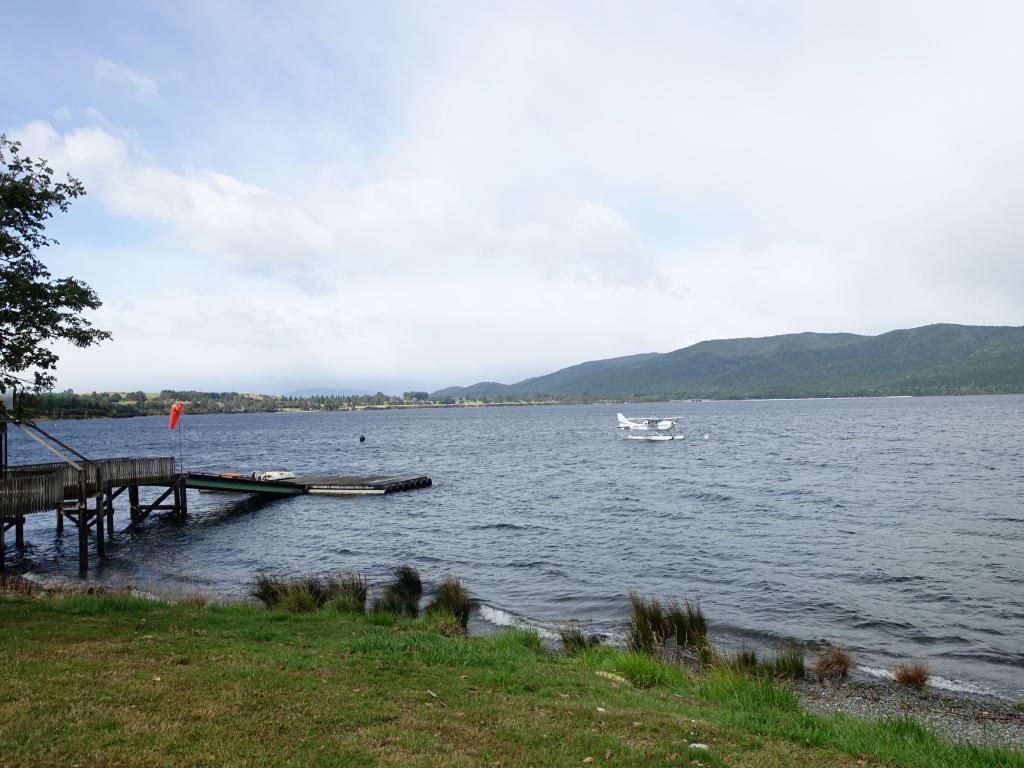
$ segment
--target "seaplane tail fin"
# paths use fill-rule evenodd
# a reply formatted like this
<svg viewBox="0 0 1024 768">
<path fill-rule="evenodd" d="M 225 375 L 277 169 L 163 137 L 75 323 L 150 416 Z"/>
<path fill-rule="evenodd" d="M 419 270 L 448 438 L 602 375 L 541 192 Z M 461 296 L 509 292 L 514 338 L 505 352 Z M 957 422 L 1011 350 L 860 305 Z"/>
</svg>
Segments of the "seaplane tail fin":
<svg viewBox="0 0 1024 768">
<path fill-rule="evenodd" d="M 620 425 L 629 424 L 629 420 L 621 413 L 618 413 L 617 416 L 618 422 Z"/>
</svg>

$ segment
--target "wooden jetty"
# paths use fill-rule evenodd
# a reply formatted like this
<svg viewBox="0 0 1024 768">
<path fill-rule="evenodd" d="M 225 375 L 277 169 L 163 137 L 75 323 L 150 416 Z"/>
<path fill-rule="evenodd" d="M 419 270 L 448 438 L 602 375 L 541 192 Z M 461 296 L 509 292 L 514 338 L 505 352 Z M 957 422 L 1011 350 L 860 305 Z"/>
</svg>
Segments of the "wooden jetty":
<svg viewBox="0 0 1024 768">
<path fill-rule="evenodd" d="M 188 514 L 187 489 L 193 489 L 237 493 L 293 496 L 305 494 L 346 495 L 379 495 L 432 486 L 432 480 L 425 476 L 312 476 L 273 480 L 259 480 L 252 477 L 196 472 L 179 473 L 174 457 L 88 459 L 30 422 L 0 419 L 0 574 L 4 571 L 5 539 L 7 530 L 15 529 L 15 547 L 24 548 L 24 527 L 27 514 L 55 513 L 57 531 L 62 532 L 67 519 L 78 529 L 80 572 L 88 569 L 89 538 L 94 538 L 97 557 L 105 557 L 106 540 L 114 534 L 114 501 L 127 492 L 131 525 L 138 523 L 156 510 L 167 511 L 183 520 Z M 8 423 L 15 423 L 30 437 L 61 458 L 59 462 L 9 466 L 7 462 L 6 428 Z M 144 486 L 158 489 L 156 499 L 144 504 L 140 499 L 140 489 Z M 66 452 L 47 444 L 43 436 Z"/>
</svg>

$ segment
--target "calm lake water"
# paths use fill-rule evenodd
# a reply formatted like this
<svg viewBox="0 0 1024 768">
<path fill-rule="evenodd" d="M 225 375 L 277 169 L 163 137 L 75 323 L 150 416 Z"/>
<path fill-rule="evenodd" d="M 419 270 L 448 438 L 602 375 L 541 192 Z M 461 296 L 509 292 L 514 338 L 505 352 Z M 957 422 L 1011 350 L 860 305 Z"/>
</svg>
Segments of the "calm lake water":
<svg viewBox="0 0 1024 768">
<path fill-rule="evenodd" d="M 301 473 L 424 473 L 434 478 L 434 488 L 380 497 L 338 498 L 308 496 L 271 500 L 190 492 L 190 518 L 183 524 L 156 515 L 129 532 L 124 502 L 118 507 L 117 532 L 107 560 L 89 576 L 159 593 L 194 590 L 238 598 L 258 568 L 289 572 L 355 568 L 380 581 L 397 562 L 417 565 L 428 583 L 456 573 L 483 603 L 477 625 L 526 621 L 547 630 L 570 618 L 621 637 L 628 614 L 627 591 L 700 599 L 719 639 L 769 647 L 785 638 L 846 644 L 861 666 L 878 670 L 910 658 L 927 660 L 939 683 L 1024 699 L 1024 396 L 995 397 L 726 402 L 631 406 L 562 406 L 184 417 L 183 454 L 186 468 L 218 470 L 288 469 Z M 50 422 L 46 427 L 90 456 L 177 455 L 178 443 L 161 416 L 117 421 Z M 75 578 L 77 541 L 71 528 L 58 537 L 50 514 L 30 518 L 23 567 L 40 576 Z M 614 423 L 619 409 L 629 415 L 680 415 L 685 440 L 648 444 L 624 440 Z M 37 447 L 18 434 L 11 435 L 12 464 L 47 459 Z"/>
</svg>

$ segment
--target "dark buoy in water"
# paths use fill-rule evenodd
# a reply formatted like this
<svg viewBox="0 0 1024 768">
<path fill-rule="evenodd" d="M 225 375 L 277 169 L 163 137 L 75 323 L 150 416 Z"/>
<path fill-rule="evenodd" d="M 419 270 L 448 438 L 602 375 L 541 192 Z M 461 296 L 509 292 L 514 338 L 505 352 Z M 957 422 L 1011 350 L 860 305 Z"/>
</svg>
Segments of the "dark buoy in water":
<svg viewBox="0 0 1024 768">
<path fill-rule="evenodd" d="M 364 443 L 366 440 L 365 436 L 364 435 L 360 435 L 359 437 L 359 441 L 360 443 Z"/>
</svg>

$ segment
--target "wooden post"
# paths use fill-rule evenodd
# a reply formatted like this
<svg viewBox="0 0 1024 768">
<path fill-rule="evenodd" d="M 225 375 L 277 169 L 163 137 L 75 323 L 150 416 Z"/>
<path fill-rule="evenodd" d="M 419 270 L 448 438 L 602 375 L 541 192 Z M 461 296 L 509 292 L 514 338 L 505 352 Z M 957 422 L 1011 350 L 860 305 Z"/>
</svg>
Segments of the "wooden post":
<svg viewBox="0 0 1024 768">
<path fill-rule="evenodd" d="M 79 505 L 77 520 L 79 543 L 79 569 L 81 574 L 85 574 L 88 569 L 88 511 L 86 502 Z"/>
<path fill-rule="evenodd" d="M 112 485 L 107 485 L 106 490 L 106 507 L 107 529 L 108 539 L 112 541 L 114 534 L 114 511 L 112 489 Z"/>
<path fill-rule="evenodd" d="M 187 488 L 185 475 L 180 476 L 180 495 L 181 509 L 180 514 L 183 519 L 187 518 L 188 511 L 187 496 Z"/>
<path fill-rule="evenodd" d="M 24 532 L 25 516 L 18 516 L 15 520 L 15 545 L 19 550 L 23 550 L 25 546 L 24 537 Z"/>
<path fill-rule="evenodd" d="M 133 485 L 128 488 L 129 494 L 130 516 L 132 522 L 137 521 L 139 512 L 139 488 L 137 485 Z"/>
<path fill-rule="evenodd" d="M 104 508 L 103 494 L 102 491 L 95 497 L 95 522 L 96 544 L 97 556 L 100 558 L 105 557 L 104 515 Z"/>
<path fill-rule="evenodd" d="M 64 516 L 63 503 L 59 503 L 57 507 L 56 514 L 56 529 L 57 533 L 63 533 L 64 525 Z"/>
</svg>

